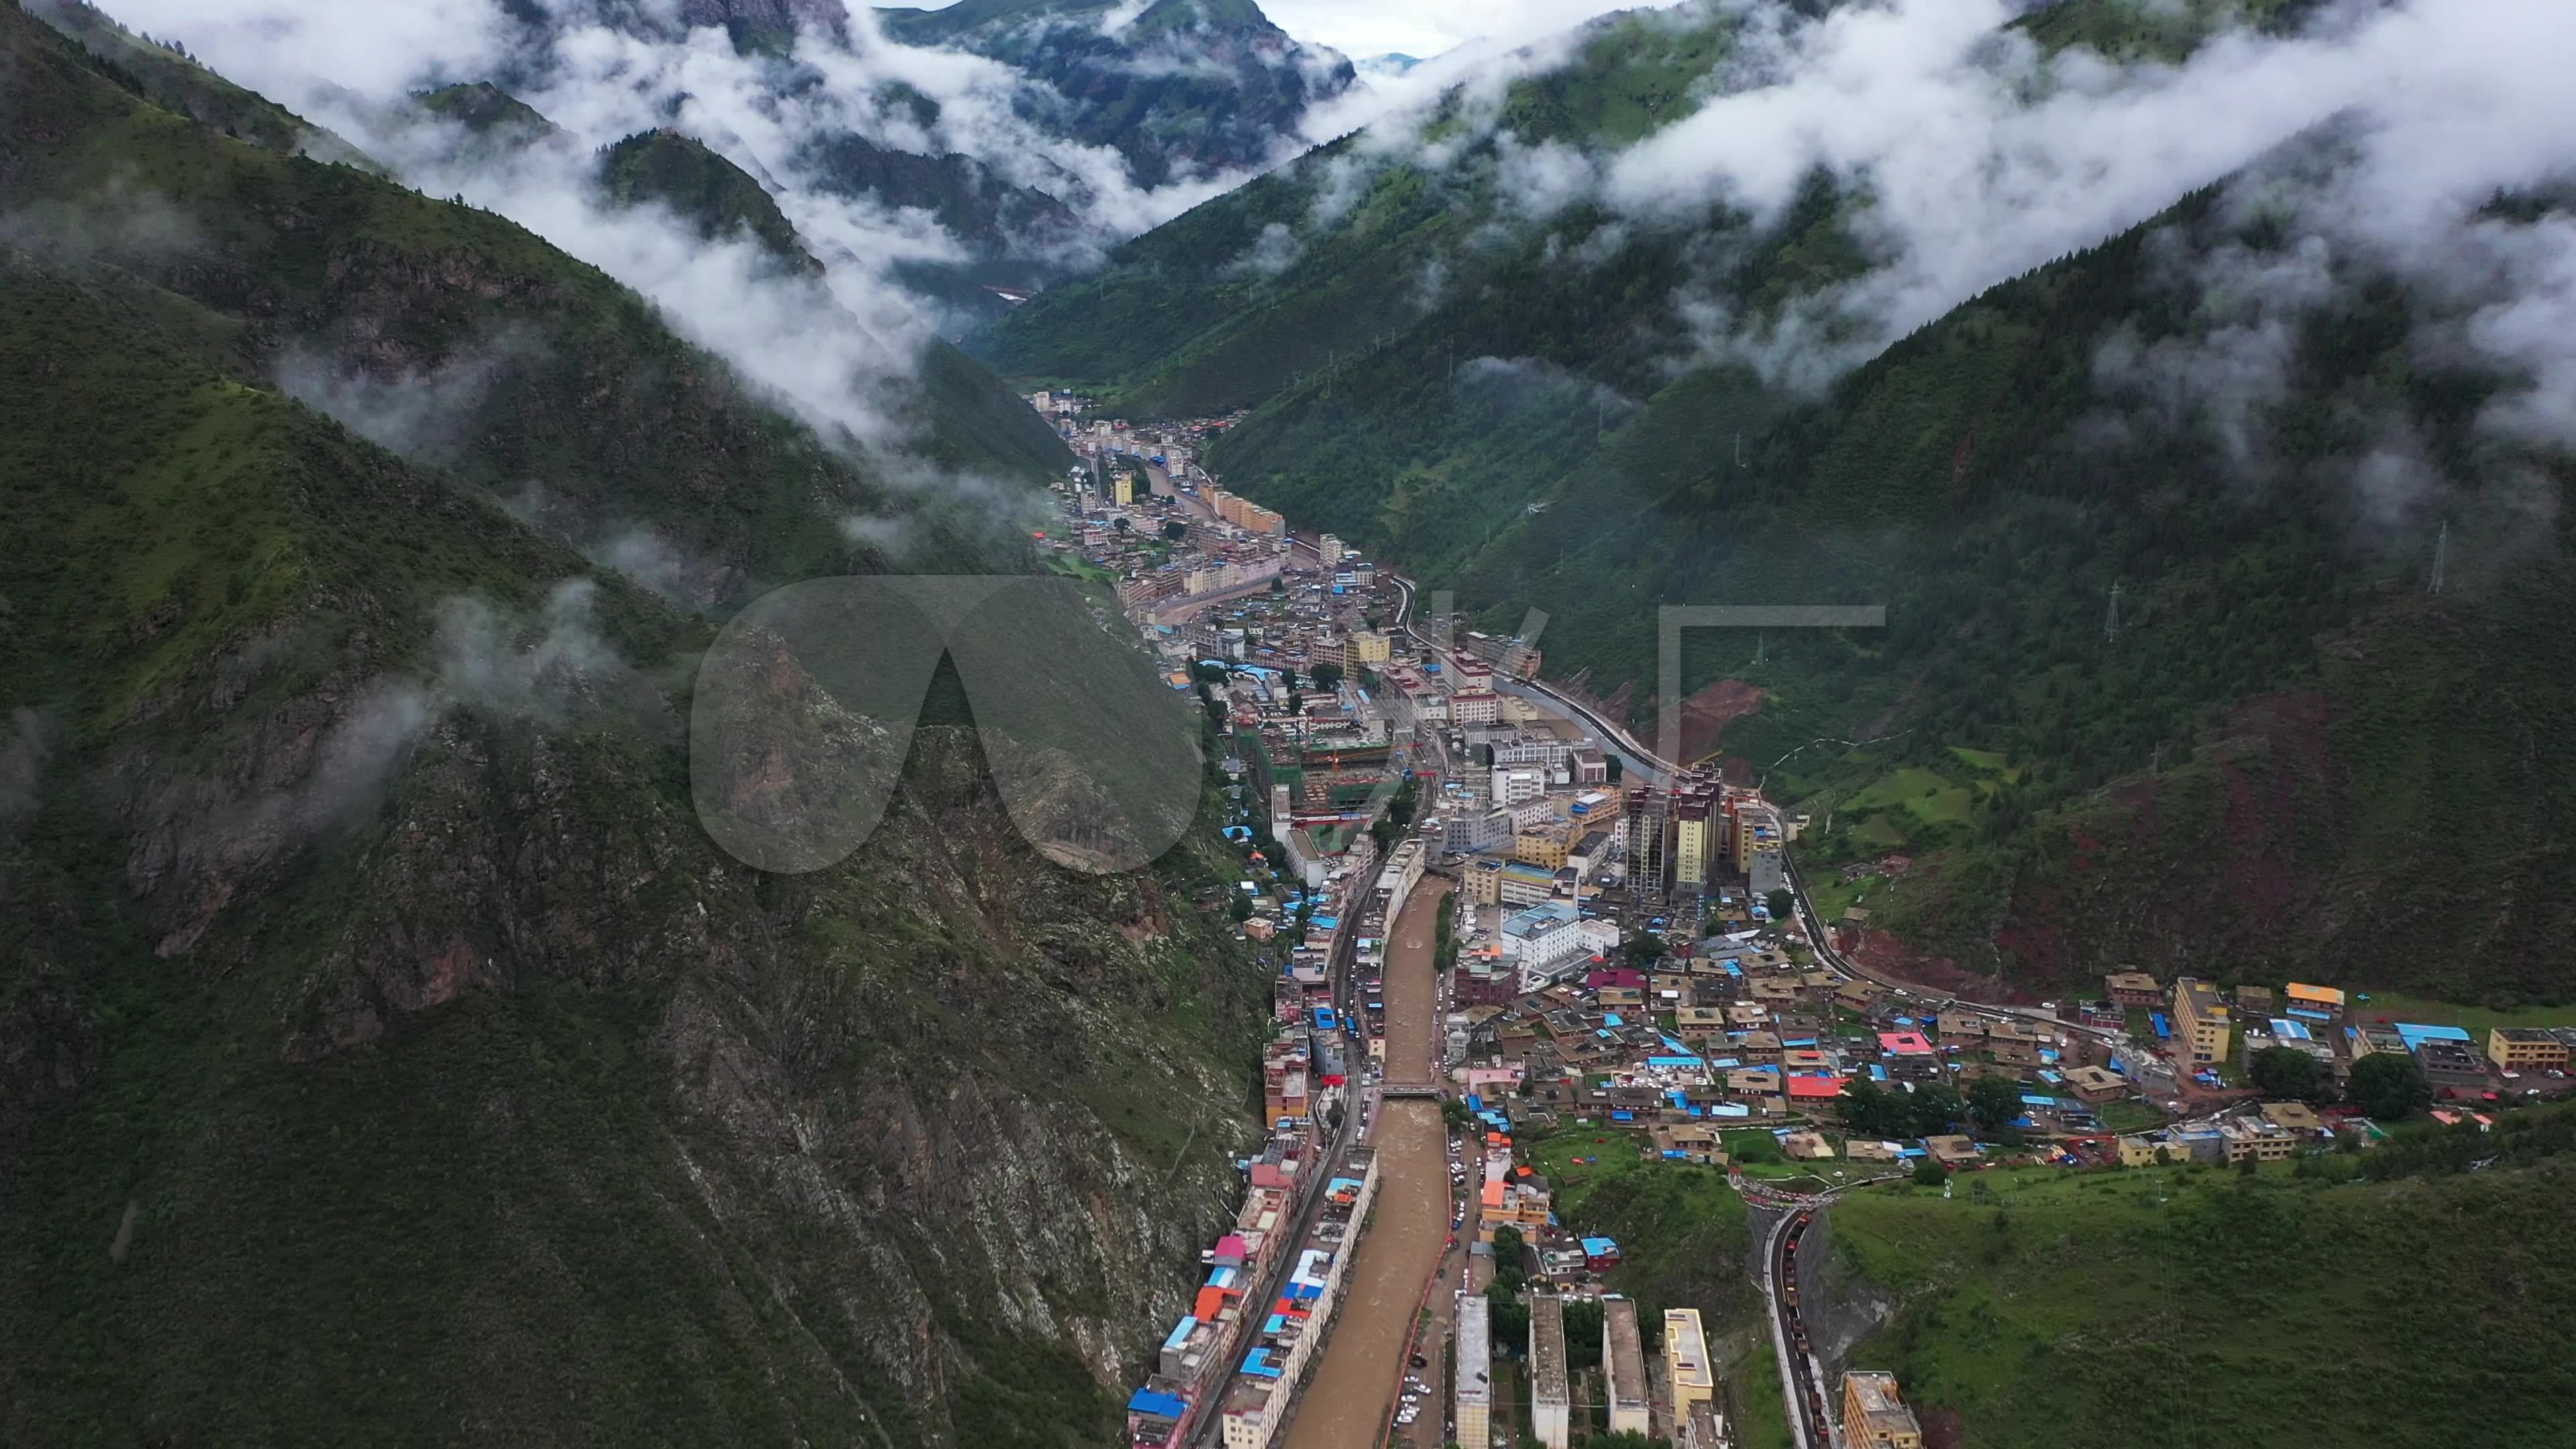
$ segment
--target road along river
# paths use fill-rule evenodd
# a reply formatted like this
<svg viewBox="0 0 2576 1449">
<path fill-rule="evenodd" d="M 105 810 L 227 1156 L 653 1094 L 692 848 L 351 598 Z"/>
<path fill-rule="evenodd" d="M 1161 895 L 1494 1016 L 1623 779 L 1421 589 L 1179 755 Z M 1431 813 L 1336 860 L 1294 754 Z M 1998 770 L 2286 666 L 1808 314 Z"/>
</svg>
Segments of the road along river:
<svg viewBox="0 0 2576 1449">
<path fill-rule="evenodd" d="M 1424 1293 L 1447 1245 L 1452 1200 L 1439 1102 L 1428 1100 L 1381 1101 L 1375 1135 L 1381 1178 L 1371 1219 L 1322 1360 L 1288 1425 L 1287 1449 L 1353 1449 L 1378 1443 L 1405 1371 L 1406 1348 Z M 1385 963 L 1388 1086 L 1426 1085 L 1435 1081 L 1436 994 L 1432 954 L 1439 912 L 1448 908 L 1448 882 L 1426 877 L 1397 919 Z M 1423 1415 L 1436 1424 L 1441 1406 L 1426 1400 Z"/>
</svg>

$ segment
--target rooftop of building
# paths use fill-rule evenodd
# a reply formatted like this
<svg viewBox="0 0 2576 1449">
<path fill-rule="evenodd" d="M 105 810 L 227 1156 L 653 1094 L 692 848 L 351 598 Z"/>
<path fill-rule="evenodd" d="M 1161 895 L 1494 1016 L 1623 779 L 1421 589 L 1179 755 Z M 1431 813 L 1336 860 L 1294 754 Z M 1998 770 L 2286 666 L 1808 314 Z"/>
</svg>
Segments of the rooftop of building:
<svg viewBox="0 0 2576 1449">
<path fill-rule="evenodd" d="M 1847 1402 L 1854 1404 L 1866 1418 L 1875 1432 L 1920 1434 L 1920 1429 L 1912 1410 L 1903 1403 L 1894 1375 L 1881 1371 L 1850 1371 L 1845 1376 Z"/>
<path fill-rule="evenodd" d="M 1458 1297 L 1455 1336 L 1457 1398 L 1465 1404 L 1489 1402 L 1491 1392 L 1490 1344 L 1489 1340 L 1490 1306 L 1482 1296 L 1461 1293 Z"/>
<path fill-rule="evenodd" d="M 1568 1402 L 1568 1381 L 1561 1299 L 1551 1294 L 1534 1294 L 1531 1306 L 1531 1372 L 1535 1400 L 1542 1403 L 1561 1404 Z"/>
<path fill-rule="evenodd" d="M 1709 1360 L 1701 1317 L 1696 1309 L 1667 1309 L 1664 1313 L 1664 1340 L 1669 1367 L 1677 1382 L 1688 1387 L 1713 1387 L 1713 1370 Z"/>
<path fill-rule="evenodd" d="M 1634 1299 L 1611 1297 L 1603 1300 L 1607 1358 L 1612 1401 L 1615 1407 L 1640 1406 L 1646 1402 L 1649 1389 L 1645 1373 L 1641 1336 Z"/>
</svg>

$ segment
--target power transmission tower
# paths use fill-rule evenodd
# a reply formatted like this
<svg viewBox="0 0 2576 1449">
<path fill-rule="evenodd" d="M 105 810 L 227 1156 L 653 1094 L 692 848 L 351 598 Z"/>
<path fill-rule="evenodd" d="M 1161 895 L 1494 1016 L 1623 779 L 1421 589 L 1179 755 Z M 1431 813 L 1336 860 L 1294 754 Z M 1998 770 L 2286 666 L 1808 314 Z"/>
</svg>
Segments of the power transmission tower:
<svg viewBox="0 0 2576 1449">
<path fill-rule="evenodd" d="M 2430 578 L 2429 592 L 2437 595 L 2442 592 L 2445 580 L 2448 528 L 2446 520 L 2437 537 L 2437 545 Z"/>
<path fill-rule="evenodd" d="M 1742 450 L 1742 435 L 1739 430 L 1734 436 L 1734 457 L 1735 467 L 1740 470 L 1746 466 L 1744 460 Z"/>
<path fill-rule="evenodd" d="M 2110 591 L 2105 627 L 2105 644 L 2115 644 L 2119 629 L 2119 602 L 2122 589 L 2119 583 L 2115 582 Z"/>
</svg>

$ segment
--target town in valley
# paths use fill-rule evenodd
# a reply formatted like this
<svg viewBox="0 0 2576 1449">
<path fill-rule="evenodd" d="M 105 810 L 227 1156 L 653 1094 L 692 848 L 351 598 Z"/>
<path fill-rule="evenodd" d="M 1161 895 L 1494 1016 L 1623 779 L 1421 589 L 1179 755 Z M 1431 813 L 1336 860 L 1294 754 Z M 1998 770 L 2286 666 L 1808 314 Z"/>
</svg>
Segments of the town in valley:
<svg viewBox="0 0 2576 1449">
<path fill-rule="evenodd" d="M 1275 1035 L 1262 1054 L 1262 1130 L 1233 1227 L 1203 1251 L 1204 1279 L 1126 1407 L 1138 1449 L 1569 1444 L 1626 1432 L 1683 1449 L 1735 1449 L 1748 1394 L 1779 1400 L 1799 1449 L 1921 1446 L 1924 1432 L 1893 1374 L 1853 1365 L 1830 1378 L 1800 1314 L 1800 1241 L 1822 1206 L 1849 1190 L 2034 1164 L 2084 1172 L 2191 1163 L 2238 1170 L 2371 1146 L 2386 1134 L 2367 1112 L 2324 1091 L 2376 1056 L 2438 1095 L 2434 1121 L 2486 1127 L 2506 1108 L 2566 1092 L 2576 1028 L 2417 1023 L 2374 1014 L 2368 997 L 2303 982 L 2260 986 L 2114 972 L 2088 1000 L 1986 1004 L 1912 987 L 1856 962 L 1868 909 L 1817 917 L 1789 850 L 1812 823 L 1717 763 L 1660 760 L 1628 730 L 1540 680 L 1538 640 L 1469 629 L 1392 566 L 1228 490 L 1199 461 L 1233 417 L 1131 427 L 1062 392 L 1030 397 L 1083 462 L 1056 485 L 1058 516 L 1032 540 L 1062 569 L 1108 588 L 1176 690 L 1196 695 L 1216 731 L 1242 879 L 1206 901 L 1275 965 Z M 1550 1163 L 1591 1166 L 1620 1153 L 1665 1170 L 1715 1172 L 1755 1213 L 1769 1343 L 1727 1366 L 1696 1308 L 1644 1309 L 1615 1286 L 1621 1244 L 1559 1214 Z M 1380 1251 L 1397 1194 L 1436 1189 L 1434 1248 Z M 1848 868 L 1852 876 L 1901 877 L 1909 862 L 1896 856 Z M 1400 1112 L 1439 1122 L 1436 1133 L 1392 1130 Z"/>
</svg>

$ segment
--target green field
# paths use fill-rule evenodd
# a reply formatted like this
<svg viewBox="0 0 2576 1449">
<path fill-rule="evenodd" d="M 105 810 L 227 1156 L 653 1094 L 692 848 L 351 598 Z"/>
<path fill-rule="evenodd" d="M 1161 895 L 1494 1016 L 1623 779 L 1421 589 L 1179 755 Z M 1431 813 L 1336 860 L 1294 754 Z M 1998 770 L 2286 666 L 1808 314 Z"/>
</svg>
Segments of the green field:
<svg viewBox="0 0 2576 1449">
<path fill-rule="evenodd" d="M 1962 763 L 1977 771 L 2001 776 L 2009 780 L 2017 780 L 2026 772 L 2020 767 L 2012 765 L 2002 752 L 1976 749 L 1954 744 L 1947 747 L 1951 754 Z"/>
<path fill-rule="evenodd" d="M 1116 583 L 1117 575 L 1109 570 L 1076 555 L 1049 551 L 1042 556 L 1049 570 L 1070 577 L 1104 583 Z"/>
<path fill-rule="evenodd" d="M 2115 1132 L 2136 1132 L 2159 1126 L 2166 1120 L 2165 1115 L 2155 1108 L 2137 1100 L 2120 1100 L 2103 1104 L 2099 1113 L 2106 1128 Z"/>
<path fill-rule="evenodd" d="M 1839 805 L 1845 810 L 1902 808 L 1921 822 L 1928 824 L 1965 822 L 1978 792 L 1925 767 L 1909 765 L 1883 776 Z"/>
<path fill-rule="evenodd" d="M 1846 882 L 1837 874 L 1829 875 L 1820 873 L 1807 891 L 1810 902 L 1821 919 L 1829 924 L 1839 921 L 1844 911 L 1855 904 L 1865 904 L 1868 893 L 1884 883 L 1885 878 L 1874 874 L 1856 881 Z"/>
<path fill-rule="evenodd" d="M 1750 1241 L 1747 1211 L 1721 1169 L 1646 1159 L 1627 1133 L 1581 1129 L 1557 1134 L 1527 1145 L 1527 1158 L 1552 1181 L 1557 1220 L 1569 1232 L 1614 1237 L 1620 1244 L 1624 1262 L 1610 1276 L 1612 1288 L 1638 1298 L 1648 1319 L 1670 1305 L 1700 1308 L 1712 1336 L 1735 1332 L 1759 1321 L 1759 1295 L 1744 1275 Z M 1598 1156 L 1596 1164 L 1574 1164 L 1578 1157 Z"/>
<path fill-rule="evenodd" d="M 2448 1442 L 2470 1421 L 2488 1443 L 2556 1442 L 2563 1431 L 2572 1334 L 2563 1308 L 2576 1284 L 2576 1217 L 2564 1209 L 2576 1165 L 2556 1158 L 2536 1167 L 2382 1185 L 2327 1185 L 2275 1168 L 2253 1177 L 2210 1171 L 1976 1174 L 1953 1200 L 1902 1186 L 1858 1195 L 1833 1210 L 1835 1262 L 1895 1292 L 1904 1304 L 1895 1322 L 1856 1348 L 1851 1364 L 1894 1371 L 1917 1407 L 1957 1411 L 1975 1445 L 2223 1446 L 2404 1445 Z"/>
<path fill-rule="evenodd" d="M 2348 1014 L 2364 1021 L 2385 1017 L 2394 1021 L 2435 1025 L 2458 1025 L 2471 1031 L 2483 1051 L 2485 1033 L 2492 1027 L 2576 1026 L 2576 1005 L 2540 1006 L 2502 1010 L 2373 991 L 2365 1002 L 2355 993 L 2348 993 Z"/>
<path fill-rule="evenodd" d="M 1730 1382 L 1738 1413 L 1737 1429 L 1739 1449 L 1791 1449 L 1794 1443 L 1788 1427 L 1786 1404 L 1775 1349 L 1766 1333 L 1756 1333 L 1749 1348 L 1730 1365 Z"/>
</svg>

